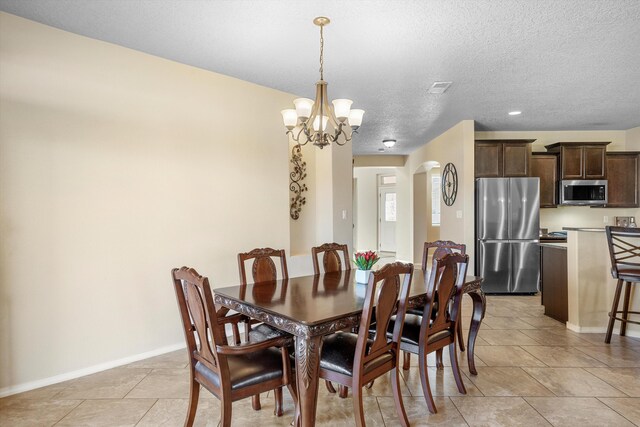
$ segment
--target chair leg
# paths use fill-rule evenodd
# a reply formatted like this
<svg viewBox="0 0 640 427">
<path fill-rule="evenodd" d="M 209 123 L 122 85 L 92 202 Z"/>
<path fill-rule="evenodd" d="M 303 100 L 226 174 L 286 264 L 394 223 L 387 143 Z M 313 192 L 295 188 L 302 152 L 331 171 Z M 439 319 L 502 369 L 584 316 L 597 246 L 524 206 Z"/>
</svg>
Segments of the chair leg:
<svg viewBox="0 0 640 427">
<path fill-rule="evenodd" d="M 200 385 L 196 382 L 192 380 L 191 383 L 190 394 L 189 399 L 189 403 L 187 415 L 185 422 L 185 427 L 189 427 L 193 426 L 194 421 L 197 409 L 199 399 Z"/>
<path fill-rule="evenodd" d="M 614 297 L 611 311 L 609 314 L 610 319 L 609 320 L 607 331 L 605 339 L 605 343 L 609 344 L 610 343 L 614 325 L 615 321 L 616 312 L 618 308 L 621 290 L 622 290 L 623 280 L 618 280 Z"/>
<path fill-rule="evenodd" d="M 250 342 L 250 335 L 251 328 L 250 319 L 244 323 L 245 337 L 246 342 Z"/>
<path fill-rule="evenodd" d="M 336 393 L 336 391 L 331 382 L 327 380 L 325 380 L 325 385 L 329 393 Z"/>
<path fill-rule="evenodd" d="M 230 326 L 232 326 L 232 330 L 234 342 L 235 345 L 240 345 L 241 341 L 241 339 L 238 324 L 236 323 L 234 323 Z"/>
<path fill-rule="evenodd" d="M 232 402 L 229 395 L 226 399 L 224 396 L 221 400 L 221 419 L 220 423 L 221 427 L 231 427 L 232 411 Z"/>
<path fill-rule="evenodd" d="M 427 359 L 427 354 L 421 349 L 419 354 L 418 361 L 420 372 L 421 383 L 425 400 L 428 406 L 429 411 L 433 414 L 437 414 L 437 409 L 434 402 L 430 388 L 429 380 L 428 376 Z"/>
<path fill-rule="evenodd" d="M 458 320 L 457 325 L 457 332 L 459 345 L 460 351 L 464 352 L 465 351 L 465 347 L 464 336 L 462 328 L 462 324 L 460 320 Z"/>
<path fill-rule="evenodd" d="M 436 349 L 436 365 L 437 369 L 444 369 L 443 358 L 443 351 L 442 349 L 438 349 L 437 351 Z"/>
<path fill-rule="evenodd" d="M 363 403 L 362 388 L 360 384 L 354 384 L 353 391 L 353 395 L 352 399 L 354 410 L 354 415 L 357 427 L 362 427 L 366 426 L 364 416 Z"/>
<path fill-rule="evenodd" d="M 392 386 L 396 411 L 403 427 L 409 427 L 409 423 L 403 402 L 399 376 L 399 371 L 396 366 L 391 372 L 392 382 Z"/>
<path fill-rule="evenodd" d="M 282 387 L 279 387 L 274 390 L 275 402 L 274 416 L 281 417 L 283 414 L 283 392 Z"/>
<path fill-rule="evenodd" d="M 344 399 L 348 397 L 348 387 L 343 385 L 339 385 L 339 397 Z"/>
<path fill-rule="evenodd" d="M 620 332 L 620 336 L 625 336 L 626 332 L 626 328 L 628 316 L 629 305 L 631 288 L 631 283 L 626 281 L 625 290 L 622 311 L 622 317 L 623 321 L 621 321 Z"/>
<path fill-rule="evenodd" d="M 453 342 L 449 346 L 449 350 L 450 358 L 452 369 L 456 383 L 458 389 L 460 393 L 465 394 L 467 393 L 463 382 L 461 373 L 459 368 L 455 338 Z"/>
<path fill-rule="evenodd" d="M 257 411 L 261 409 L 260 396 L 259 394 L 252 396 L 252 408 L 256 411 Z"/>
<path fill-rule="evenodd" d="M 402 369 L 404 370 L 408 370 L 410 369 L 411 357 L 411 353 L 404 351 L 403 354 L 403 364 Z"/>
</svg>

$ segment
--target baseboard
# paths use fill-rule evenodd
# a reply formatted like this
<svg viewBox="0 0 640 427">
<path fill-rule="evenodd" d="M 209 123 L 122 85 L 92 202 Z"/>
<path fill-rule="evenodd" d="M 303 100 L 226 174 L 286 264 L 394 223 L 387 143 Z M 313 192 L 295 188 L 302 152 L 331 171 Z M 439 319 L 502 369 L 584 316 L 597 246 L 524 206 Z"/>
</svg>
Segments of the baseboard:
<svg viewBox="0 0 640 427">
<path fill-rule="evenodd" d="M 50 385 L 69 380 L 92 374 L 145 359 L 185 348 L 185 342 L 179 343 L 163 347 L 150 351 L 107 362 L 81 369 L 65 373 L 42 379 L 20 384 L 8 386 L 0 389 L 0 398 L 28 391 Z"/>
<path fill-rule="evenodd" d="M 566 327 L 570 330 L 579 333 L 606 333 L 607 329 L 606 327 L 583 327 L 567 322 L 566 323 Z M 640 338 L 640 331 L 634 331 L 626 330 L 626 336 L 634 338 Z M 615 327 L 613 334 L 618 336 L 618 331 L 619 327 Z"/>
</svg>

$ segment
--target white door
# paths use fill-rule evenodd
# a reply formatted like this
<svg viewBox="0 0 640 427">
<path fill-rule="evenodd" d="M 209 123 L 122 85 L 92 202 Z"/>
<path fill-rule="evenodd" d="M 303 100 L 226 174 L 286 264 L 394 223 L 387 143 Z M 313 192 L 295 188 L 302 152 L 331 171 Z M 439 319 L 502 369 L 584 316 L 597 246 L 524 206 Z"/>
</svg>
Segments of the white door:
<svg viewBox="0 0 640 427">
<path fill-rule="evenodd" d="M 378 241 L 379 251 L 388 252 L 396 252 L 396 191 L 395 186 L 391 186 L 387 187 L 381 187 L 379 190 L 379 210 L 378 208 L 379 226 Z"/>
</svg>

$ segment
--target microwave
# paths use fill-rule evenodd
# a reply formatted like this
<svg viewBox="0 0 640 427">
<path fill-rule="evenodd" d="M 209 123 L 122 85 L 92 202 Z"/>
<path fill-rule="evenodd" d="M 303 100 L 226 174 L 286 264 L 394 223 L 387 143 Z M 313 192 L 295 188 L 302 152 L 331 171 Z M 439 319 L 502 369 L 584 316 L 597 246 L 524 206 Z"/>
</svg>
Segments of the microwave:
<svg viewBox="0 0 640 427">
<path fill-rule="evenodd" d="M 608 203 L 607 180 L 561 180 L 559 183 L 559 197 L 561 205 L 604 205 Z"/>
</svg>

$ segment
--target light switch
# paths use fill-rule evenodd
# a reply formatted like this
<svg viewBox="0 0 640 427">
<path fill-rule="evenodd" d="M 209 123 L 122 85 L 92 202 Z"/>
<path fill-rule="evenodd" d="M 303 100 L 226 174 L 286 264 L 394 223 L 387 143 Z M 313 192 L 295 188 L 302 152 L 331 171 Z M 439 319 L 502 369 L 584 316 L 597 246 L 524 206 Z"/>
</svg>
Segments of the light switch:
<svg viewBox="0 0 640 427">
<path fill-rule="evenodd" d="M 457 210 L 456 213 L 456 218 L 459 219 L 463 218 L 463 211 L 461 210 Z"/>
<path fill-rule="evenodd" d="M 345 220 L 347 219 L 347 212 L 346 210 L 342 210 L 342 219 Z"/>
<path fill-rule="evenodd" d="M 607 216 L 603 216 L 603 223 L 608 224 L 609 222 L 609 217 Z"/>
</svg>

